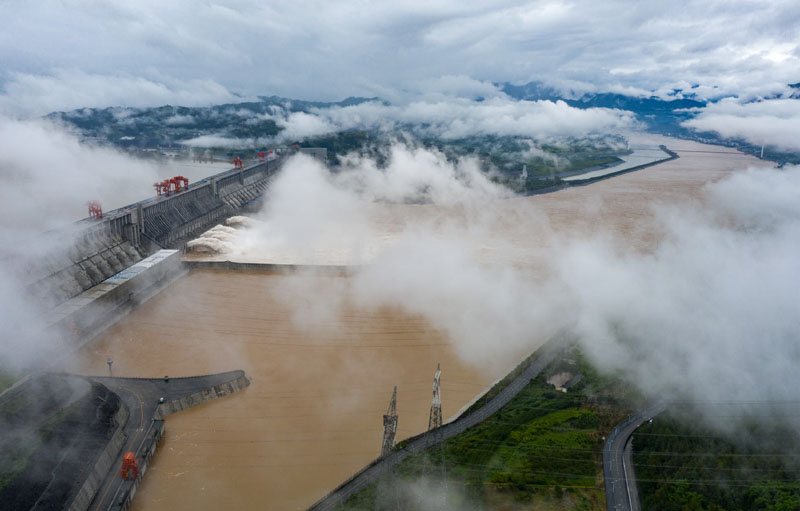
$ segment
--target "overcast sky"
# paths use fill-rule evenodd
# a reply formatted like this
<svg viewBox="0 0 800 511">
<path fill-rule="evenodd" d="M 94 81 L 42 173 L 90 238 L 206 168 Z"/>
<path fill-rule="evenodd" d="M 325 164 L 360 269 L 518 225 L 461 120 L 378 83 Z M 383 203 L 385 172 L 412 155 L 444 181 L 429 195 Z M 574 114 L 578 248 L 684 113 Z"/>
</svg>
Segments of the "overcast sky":
<svg viewBox="0 0 800 511">
<path fill-rule="evenodd" d="M 712 1 L 505 1 L 314 1 L 268 2 L 249 0 L 216 1 L 4 0 L 0 5 L 0 112 L 13 115 L 30 115 L 85 106 L 205 105 L 260 95 L 329 100 L 353 95 L 379 96 L 399 103 L 432 92 L 474 96 L 495 80 L 523 83 L 537 79 L 576 90 L 653 91 L 660 93 L 697 84 L 700 94 L 764 95 L 781 91 L 787 83 L 800 82 L 800 10 L 796 0 Z"/>
</svg>

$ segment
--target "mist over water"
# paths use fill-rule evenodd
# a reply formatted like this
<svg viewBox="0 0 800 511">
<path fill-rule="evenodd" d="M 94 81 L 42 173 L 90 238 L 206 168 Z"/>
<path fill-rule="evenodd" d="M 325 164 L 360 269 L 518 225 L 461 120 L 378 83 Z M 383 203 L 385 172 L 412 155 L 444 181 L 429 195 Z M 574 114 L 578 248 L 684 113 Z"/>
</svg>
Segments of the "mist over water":
<svg viewBox="0 0 800 511">
<path fill-rule="evenodd" d="M 800 261 L 796 256 L 800 247 L 800 169 L 749 169 L 705 188 L 702 202 L 660 207 L 655 218 L 665 236 L 651 253 L 638 254 L 620 249 L 601 237 L 575 241 L 567 245 L 557 270 L 558 279 L 574 308 L 573 320 L 587 350 L 602 367 L 625 372 L 648 395 L 697 400 L 726 401 L 761 401 L 792 400 L 800 378 L 795 368 L 800 360 L 800 304 L 796 285 L 800 282 Z"/>
<path fill-rule="evenodd" d="M 440 155 L 404 146 L 394 147 L 388 169 L 379 169 L 371 162 L 356 158 L 342 175 L 332 175 L 307 158 L 288 163 L 250 227 L 238 232 L 227 255 L 238 254 L 244 258 L 330 264 L 367 263 L 333 293 L 297 289 L 308 314 L 334 314 L 343 294 L 363 308 L 396 307 L 422 316 L 451 339 L 462 358 L 476 367 L 509 366 L 519 355 L 533 350 L 561 327 L 572 327 L 593 360 L 604 370 L 620 372 L 647 395 L 656 398 L 723 401 L 791 400 L 800 380 L 796 367 L 800 359 L 800 304 L 797 291 L 800 269 L 800 168 L 747 168 L 702 187 L 696 195 L 651 204 L 648 215 L 637 219 L 634 235 L 615 230 L 599 216 L 588 228 L 563 230 L 551 225 L 535 199 L 505 199 L 509 194 L 470 169 L 469 161 L 451 165 Z M 637 242 L 635 236 L 647 236 L 648 243 Z"/>
<path fill-rule="evenodd" d="M 153 182 L 179 174 L 189 177 L 190 181 L 217 171 L 218 165 L 194 165 L 187 167 L 181 162 L 137 159 L 115 149 L 82 142 L 77 133 L 64 126 L 45 120 L 17 120 L 0 115 L 0 285 L 0 368 L 18 370 L 35 363 L 44 363 L 42 352 L 63 349 L 61 336 L 42 327 L 48 312 L 45 305 L 30 298 L 28 286 L 52 272 L 58 271 L 75 257 L 71 251 L 79 229 L 75 222 L 88 216 L 87 204 L 88 200 L 99 200 L 106 211 L 154 196 Z"/>
</svg>

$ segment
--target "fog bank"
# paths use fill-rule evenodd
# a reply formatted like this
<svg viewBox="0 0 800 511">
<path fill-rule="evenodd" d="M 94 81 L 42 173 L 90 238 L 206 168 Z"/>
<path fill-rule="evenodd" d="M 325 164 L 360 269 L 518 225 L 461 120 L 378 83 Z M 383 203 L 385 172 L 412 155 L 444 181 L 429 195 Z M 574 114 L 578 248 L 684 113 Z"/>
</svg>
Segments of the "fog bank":
<svg viewBox="0 0 800 511">
<path fill-rule="evenodd" d="M 800 275 L 800 169 L 752 168 L 702 188 L 699 198 L 653 205 L 653 218 L 641 220 L 637 228 L 657 235 L 651 249 L 634 248 L 630 240 L 599 225 L 592 235 L 554 232 L 532 201 L 502 200 L 507 194 L 469 173 L 469 163 L 448 164 L 437 154 L 400 146 L 394 148 L 389 171 L 377 170 L 371 162 L 355 159 L 345 175 L 328 175 L 308 158 L 291 161 L 272 187 L 256 225 L 233 238 L 234 247 L 247 244 L 269 253 L 276 246 L 301 258 L 330 249 L 361 255 L 368 250 L 367 264 L 331 296 L 323 290 L 298 289 L 298 322 L 315 314 L 335 314 L 343 295 L 364 307 L 396 307 L 425 317 L 435 328 L 448 334 L 463 359 L 476 366 L 510 365 L 522 354 L 533 350 L 561 327 L 574 328 L 588 354 L 603 370 L 621 372 L 649 396 L 701 400 L 789 400 L 798 383 L 800 308 L 796 290 Z M 510 263 L 501 255 L 521 249 L 508 234 L 508 222 L 524 222 L 538 242 L 526 246 L 529 264 Z M 395 203 L 418 197 L 418 176 L 425 176 L 428 204 L 399 206 Z M 379 227 L 386 214 L 402 216 L 389 235 Z"/>
</svg>

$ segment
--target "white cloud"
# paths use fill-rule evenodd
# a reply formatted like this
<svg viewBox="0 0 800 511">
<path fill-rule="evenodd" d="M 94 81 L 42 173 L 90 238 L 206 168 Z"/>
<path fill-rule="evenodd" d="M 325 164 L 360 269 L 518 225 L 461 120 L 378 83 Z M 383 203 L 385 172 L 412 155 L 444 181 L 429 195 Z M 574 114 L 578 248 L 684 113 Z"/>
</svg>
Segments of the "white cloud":
<svg viewBox="0 0 800 511">
<path fill-rule="evenodd" d="M 475 85 L 474 91 L 485 92 L 489 99 L 479 101 L 437 93 L 429 94 L 430 98 L 401 105 L 387 105 L 379 101 L 371 101 L 345 107 L 315 108 L 308 112 L 291 112 L 280 107 L 273 107 L 273 113 L 257 115 L 249 119 L 254 123 L 266 119 L 272 120 L 283 129 L 274 139 L 260 138 L 234 139 L 220 134 L 198 136 L 182 143 L 195 147 L 221 146 L 243 148 L 302 139 L 350 129 L 391 131 L 396 130 L 409 130 L 415 134 L 450 139 L 484 135 L 518 136 L 541 140 L 550 137 L 576 136 L 628 129 L 636 126 L 635 116 L 629 111 L 601 108 L 582 109 L 569 106 L 564 101 L 518 101 L 510 99 L 490 84 Z M 242 110 L 242 116 L 253 116 L 252 112 Z"/>
<path fill-rule="evenodd" d="M 188 115 L 181 115 L 177 114 L 165 119 L 164 123 L 168 125 L 184 125 L 193 124 L 197 121 L 192 116 Z"/>
<path fill-rule="evenodd" d="M 217 82 L 207 79 L 182 81 L 178 80 L 160 81 L 139 76 L 108 74 L 90 74 L 82 71 L 60 69 L 51 74 L 37 74 L 13 73 L 3 88 L 3 93 L 0 97 L 0 112 L 17 116 L 43 115 L 58 110 L 69 110 L 87 107 L 100 107 L 115 106 L 138 107 L 169 104 L 185 106 L 205 106 L 222 103 L 243 101 Z"/>
<path fill-rule="evenodd" d="M 591 235 L 573 236 L 550 229 L 534 201 L 496 201 L 503 194 L 464 179 L 465 162 L 453 166 L 435 153 L 396 146 L 392 159 L 395 170 L 382 173 L 366 160 L 354 159 L 350 177 L 328 175 L 309 158 L 297 159 L 278 177 L 258 221 L 232 241 L 233 249 L 263 257 L 286 256 L 286 261 L 336 264 L 342 260 L 370 262 L 334 290 L 310 292 L 301 278 L 295 293 L 289 287 L 280 289 L 281 298 L 298 297 L 298 315 L 334 315 L 344 299 L 367 308 L 396 307 L 425 317 L 434 328 L 449 335 L 463 359 L 480 367 L 504 367 L 535 347 L 562 326 L 574 328 L 590 356 L 603 369 L 618 371 L 632 380 L 649 396 L 721 401 L 793 400 L 800 381 L 796 367 L 800 360 L 796 339 L 800 326 L 800 307 L 795 286 L 800 278 L 800 168 L 745 170 L 720 181 L 706 186 L 698 200 L 655 206 L 653 219 L 643 219 L 636 228 L 658 234 L 660 241 L 644 252 L 596 224 Z M 447 193 L 429 195 L 436 205 L 418 206 L 374 205 L 374 199 L 402 202 L 413 195 L 421 176 L 429 186 Z M 513 252 L 521 248 L 508 232 L 536 238 L 534 252 Z M 381 223 L 387 214 L 392 217 L 389 231 Z M 406 190 L 395 197 L 385 190 Z"/>
<path fill-rule="evenodd" d="M 790 99 L 776 99 L 745 103 L 732 99 L 725 99 L 704 107 L 695 118 L 684 122 L 683 126 L 702 131 L 713 131 L 724 137 L 740 138 L 757 145 L 764 144 L 786 150 L 800 150 L 800 100 Z"/>
<path fill-rule="evenodd" d="M 13 245 L 14 241 L 45 230 L 62 226 L 88 216 L 87 201 L 99 200 L 106 211 L 139 201 L 154 194 L 153 183 L 178 174 L 186 176 L 192 180 L 221 171 L 218 166 L 183 166 L 173 162 L 166 163 L 136 159 L 110 148 L 84 144 L 73 134 L 62 126 L 43 120 L 21 121 L 0 116 L 0 246 Z"/>
<path fill-rule="evenodd" d="M 287 140 L 298 140 L 303 138 L 317 136 L 337 131 L 341 128 L 333 124 L 322 116 L 310 114 L 303 112 L 291 112 L 285 118 L 277 117 L 275 123 L 283 129 L 279 136 L 280 139 Z"/>
<path fill-rule="evenodd" d="M 796 29 L 800 20 L 795 1 L 688 0 L 677 9 L 655 0 L 642 2 L 577 0 L 571 1 L 412 2 L 404 4 L 302 1 L 268 5 L 254 0 L 228 0 L 211 4 L 144 0 L 133 3 L 113 2 L 2 2 L 0 16 L 5 22 L 0 44 L 0 83 L 5 91 L 4 112 L 28 112 L 114 104 L 148 104 L 216 101 L 232 90 L 246 95 L 271 94 L 312 99 L 337 99 L 351 95 L 387 97 L 440 89 L 472 97 L 483 92 L 467 84 L 467 80 L 523 82 L 539 79 L 558 84 L 587 84 L 600 90 L 670 91 L 673 87 L 700 84 L 693 92 L 718 96 L 732 93 L 750 97 L 773 93 L 798 80 L 799 57 Z M 79 86 L 103 80 L 70 80 L 74 73 L 106 78 L 107 86 L 118 86 L 120 93 Z M 59 80 L 79 87 L 60 86 Z M 30 85 L 36 92 L 24 93 Z"/>
<path fill-rule="evenodd" d="M 202 148 L 219 147 L 233 148 L 237 149 L 250 148 L 270 142 L 269 140 L 264 140 L 253 138 L 237 138 L 227 137 L 220 135 L 204 135 L 186 140 L 180 142 L 183 144 L 192 147 Z"/>
</svg>

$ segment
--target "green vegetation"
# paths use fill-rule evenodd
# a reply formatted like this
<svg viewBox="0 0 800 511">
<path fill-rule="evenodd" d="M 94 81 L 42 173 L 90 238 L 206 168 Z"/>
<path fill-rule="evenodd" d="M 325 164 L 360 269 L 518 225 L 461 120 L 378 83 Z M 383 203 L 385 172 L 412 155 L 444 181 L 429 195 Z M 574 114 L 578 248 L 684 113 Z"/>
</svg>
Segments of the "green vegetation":
<svg viewBox="0 0 800 511">
<path fill-rule="evenodd" d="M 329 164 L 334 167 L 340 166 L 345 155 L 353 154 L 374 159 L 379 167 L 386 164 L 388 160 L 389 139 L 376 134 L 358 130 L 347 130 L 332 134 L 295 141 L 301 147 L 322 147 L 327 149 L 328 159 Z"/>
<path fill-rule="evenodd" d="M 771 427 L 758 420 L 752 422 L 747 441 L 721 437 L 711 429 L 669 417 L 659 417 L 651 424 L 644 425 L 634 436 L 635 462 L 643 509 L 675 510 L 743 511 L 750 510 L 787 511 L 800 509 L 800 443 L 796 428 Z"/>
<path fill-rule="evenodd" d="M 3 434 L 0 439 L 0 492 L 8 486 L 26 467 L 33 456 L 51 436 L 54 429 L 74 411 L 75 405 L 60 409 L 59 404 L 69 392 L 57 377 L 48 375 L 27 383 L 22 389 L 11 391 L 0 404 L 0 426 L 2 426 Z M 58 384 L 59 388 L 54 389 Z"/>
<path fill-rule="evenodd" d="M 119 107 L 100 109 L 89 108 L 50 114 L 49 118 L 75 126 L 86 140 L 121 147 L 143 157 L 160 157 L 155 148 L 188 155 L 184 142 L 206 136 L 209 146 L 199 149 L 217 155 L 249 154 L 270 145 L 299 145 L 303 147 L 323 147 L 328 150 L 329 162 L 334 169 L 342 164 L 344 155 L 354 154 L 375 160 L 379 168 L 387 164 L 390 146 L 397 141 L 406 141 L 439 151 L 451 162 L 467 157 L 477 159 L 482 170 L 493 173 L 495 181 L 523 194 L 560 185 L 560 177 L 581 170 L 591 170 L 618 162 L 618 156 L 627 152 L 625 138 L 615 135 L 595 135 L 579 138 L 565 137 L 542 144 L 531 137 L 519 136 L 477 135 L 455 139 L 441 138 L 432 127 L 425 125 L 401 125 L 384 128 L 349 129 L 316 136 L 291 140 L 279 138 L 284 129 L 280 124 L 280 118 L 299 112 L 314 114 L 318 109 L 359 104 L 377 98 L 350 98 L 338 103 L 319 103 L 299 101 L 276 97 L 262 97 L 261 101 L 205 107 L 164 106 L 144 109 Z M 527 167 L 528 179 L 520 180 L 523 165 Z"/>
<path fill-rule="evenodd" d="M 482 423 L 430 450 L 407 458 L 394 472 L 391 479 L 372 486 L 353 496 L 341 507 L 342 511 L 375 509 L 377 495 L 383 496 L 393 493 L 391 487 L 401 487 L 420 481 L 441 481 L 441 474 L 446 473 L 446 485 L 474 509 L 537 508 L 597 510 L 605 509 L 601 459 L 603 438 L 625 414 L 625 409 L 606 403 L 615 402 L 615 385 L 592 370 L 582 373 L 588 366 L 577 350 L 571 350 L 544 371 L 545 375 L 567 372 L 572 375 L 580 373 L 584 378 L 566 393 L 558 391 L 541 376 L 534 380 L 504 408 Z M 400 499 L 401 509 L 417 507 L 410 496 Z M 495 394 L 504 385 L 498 384 L 489 394 Z M 524 363 L 511 374 L 517 375 L 526 364 Z M 402 495 L 415 493 L 401 490 L 394 492 Z"/>
<path fill-rule="evenodd" d="M 16 381 L 19 376 L 16 374 L 0 369 L 0 392 L 2 392 L 11 386 Z"/>
</svg>

